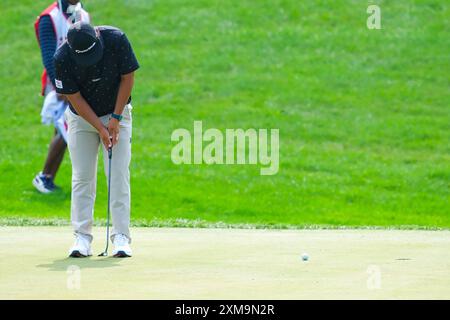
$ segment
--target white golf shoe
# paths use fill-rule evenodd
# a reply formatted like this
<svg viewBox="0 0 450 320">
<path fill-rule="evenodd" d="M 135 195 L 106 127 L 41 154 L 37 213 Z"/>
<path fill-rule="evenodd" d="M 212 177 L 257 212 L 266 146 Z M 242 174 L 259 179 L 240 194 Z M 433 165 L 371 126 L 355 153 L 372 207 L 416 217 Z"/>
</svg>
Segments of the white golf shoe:
<svg viewBox="0 0 450 320">
<path fill-rule="evenodd" d="M 69 255 L 70 257 L 79 258 L 91 256 L 92 254 L 90 241 L 88 237 L 80 234 L 76 234 L 76 239 L 74 244 L 71 249 L 70 248 Z"/>
<path fill-rule="evenodd" d="M 114 249 L 112 253 L 114 257 L 124 258 L 125 257 L 131 257 L 132 255 L 132 251 L 130 246 L 129 243 L 130 242 L 128 237 L 122 234 L 118 234 L 114 236 L 114 242 L 113 240 L 114 248 Z"/>
</svg>

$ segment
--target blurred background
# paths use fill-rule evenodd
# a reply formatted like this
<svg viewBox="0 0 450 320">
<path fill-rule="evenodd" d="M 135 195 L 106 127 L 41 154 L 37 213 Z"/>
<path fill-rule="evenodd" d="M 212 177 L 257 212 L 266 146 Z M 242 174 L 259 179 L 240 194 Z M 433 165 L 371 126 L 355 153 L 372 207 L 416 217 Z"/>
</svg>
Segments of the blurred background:
<svg viewBox="0 0 450 320">
<path fill-rule="evenodd" d="M 435 0 L 399 1 L 194 0 L 84 0 L 83 5 L 90 12 L 94 25 L 111 25 L 121 28 L 129 37 L 141 66 L 137 72 L 133 97 L 132 220 L 139 225 L 170 225 L 249 224 L 259 227 L 356 226 L 437 227 L 450 228 L 450 89 L 450 3 Z M 0 223 L 35 224 L 69 220 L 71 168 L 68 153 L 55 180 L 63 189 L 50 195 L 39 194 L 31 184 L 34 175 L 41 170 L 53 128 L 41 125 L 39 115 L 43 100 L 40 93 L 41 58 L 33 27 L 36 16 L 53 1 L 35 0 L 3 0 L 1 5 L 0 36 Z M 280 170 L 276 176 L 259 176 L 260 165 L 174 165 L 171 161 L 171 132 L 179 127 L 192 130 L 193 120 L 202 120 L 204 128 L 275 128 L 280 130 Z M 100 163 L 96 209 L 96 218 L 104 218 L 106 205 L 106 180 Z M 371 3 L 381 7 L 381 30 L 369 30 L 366 25 L 368 7 Z"/>
</svg>

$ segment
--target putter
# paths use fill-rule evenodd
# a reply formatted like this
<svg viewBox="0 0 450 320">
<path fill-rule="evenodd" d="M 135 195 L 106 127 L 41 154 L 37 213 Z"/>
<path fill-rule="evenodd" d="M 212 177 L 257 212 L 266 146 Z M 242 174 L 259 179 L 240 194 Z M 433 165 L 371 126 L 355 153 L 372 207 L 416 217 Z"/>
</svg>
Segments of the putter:
<svg viewBox="0 0 450 320">
<path fill-rule="evenodd" d="M 112 147 L 109 147 L 108 150 L 108 177 L 107 206 L 107 222 L 106 243 L 106 247 L 104 251 L 100 254 L 97 256 L 108 256 L 109 239 L 109 235 L 110 215 L 110 193 L 111 173 L 111 169 L 112 151 Z"/>
</svg>

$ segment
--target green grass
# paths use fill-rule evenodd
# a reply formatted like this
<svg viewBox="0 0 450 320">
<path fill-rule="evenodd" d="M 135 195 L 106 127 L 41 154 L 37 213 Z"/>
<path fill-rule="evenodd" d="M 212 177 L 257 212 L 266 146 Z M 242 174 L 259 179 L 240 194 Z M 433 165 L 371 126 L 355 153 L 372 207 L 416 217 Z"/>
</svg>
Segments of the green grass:
<svg viewBox="0 0 450 320">
<path fill-rule="evenodd" d="M 96 24 L 116 25 L 128 34 L 141 64 L 134 92 L 134 118 L 132 176 L 132 216 L 137 221 L 172 221 L 197 220 L 209 223 L 306 226 L 311 225 L 450 227 L 450 75 L 450 5 L 438 0 L 389 1 L 201 0 L 194 1 L 176 0 L 115 0 L 84 1 Z M 42 99 L 39 95 L 41 61 L 33 30 L 34 19 L 49 1 L 7 1 L 2 2 L 2 18 L 0 22 L 0 88 L 2 125 L 0 131 L 0 217 L 20 219 L 68 219 L 70 204 L 70 160 L 66 157 L 56 181 L 63 190 L 50 196 L 39 195 L 31 186 L 31 179 L 42 167 L 52 129 L 41 126 L 39 114 Z M 192 128 L 193 120 L 202 120 L 205 128 L 280 128 L 280 172 L 274 176 L 259 176 L 259 166 L 176 166 L 170 161 L 171 133 L 176 128 Z M 380 4 L 382 11 L 382 30 L 368 30 L 366 8 L 371 3 Z M 104 172 L 100 170 L 95 216 L 104 218 L 106 193 Z"/>
</svg>

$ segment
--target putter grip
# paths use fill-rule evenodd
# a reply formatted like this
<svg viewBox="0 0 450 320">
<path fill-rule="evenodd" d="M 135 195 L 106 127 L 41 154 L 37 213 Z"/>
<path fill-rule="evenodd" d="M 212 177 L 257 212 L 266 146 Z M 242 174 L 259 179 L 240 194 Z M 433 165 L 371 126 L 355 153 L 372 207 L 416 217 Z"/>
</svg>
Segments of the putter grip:
<svg viewBox="0 0 450 320">
<path fill-rule="evenodd" d="M 108 148 L 108 158 L 111 159 L 112 157 L 112 148 L 110 148 L 112 147 Z"/>
</svg>

